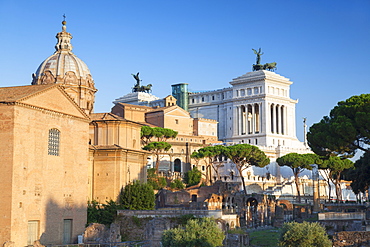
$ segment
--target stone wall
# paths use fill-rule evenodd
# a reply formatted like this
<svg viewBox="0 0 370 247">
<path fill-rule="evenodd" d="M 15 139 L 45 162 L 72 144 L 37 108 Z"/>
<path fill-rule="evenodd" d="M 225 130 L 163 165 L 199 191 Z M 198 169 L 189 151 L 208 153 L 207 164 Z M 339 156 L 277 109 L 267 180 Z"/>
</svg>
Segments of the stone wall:
<svg viewBox="0 0 370 247">
<path fill-rule="evenodd" d="M 370 246 L 370 232 L 360 231 L 346 231 L 342 232 L 339 232 L 333 235 L 333 246 L 337 247 L 341 246 L 354 247 L 365 247 Z"/>
<path fill-rule="evenodd" d="M 323 225 L 327 230 L 328 234 L 332 235 L 337 232 L 346 231 L 362 231 L 366 230 L 366 226 L 365 226 L 363 221 L 359 220 L 328 220 L 326 221 L 319 221 L 319 223 Z"/>
<path fill-rule="evenodd" d="M 224 242 L 224 246 L 227 247 L 234 247 L 238 246 L 242 247 L 246 246 L 245 247 L 249 246 L 249 236 L 246 232 L 245 234 L 226 234 L 226 236 Z"/>
<path fill-rule="evenodd" d="M 71 237 L 69 242 L 77 242 L 77 236 L 83 232 L 85 227 L 87 214 L 86 205 L 86 197 L 88 193 L 88 147 L 89 119 L 59 87 L 51 87 L 41 92 L 36 91 L 40 86 L 13 87 L 25 95 L 35 88 L 35 93 L 23 99 L 21 103 L 0 106 L 0 131 L 1 145 L 0 164 L 2 177 L 0 183 L 2 190 L 0 197 L 0 244 L 9 241 L 14 242 L 14 246 L 25 246 L 38 239 L 43 244 L 59 244 L 63 243 L 63 237 L 68 238 L 67 234 L 63 235 L 64 226 L 71 228 Z M 60 136 L 59 140 L 54 134 L 50 139 L 50 132 L 55 133 L 57 129 Z M 57 153 L 55 147 L 59 148 Z"/>
<path fill-rule="evenodd" d="M 212 216 L 216 218 L 220 218 L 222 215 L 222 211 L 220 210 L 180 210 L 173 209 L 175 210 L 118 210 L 117 213 L 120 216 L 134 217 L 133 216 L 140 218 L 157 217 L 175 218 L 180 217 L 186 215 L 194 215 L 199 217 L 203 217 Z"/>
<path fill-rule="evenodd" d="M 113 223 L 108 227 L 104 225 L 95 223 L 88 226 L 85 231 L 84 236 L 84 244 L 101 243 L 108 243 L 130 241 L 147 241 L 151 247 L 157 247 L 161 246 L 161 240 L 163 231 L 171 229 L 185 223 L 188 218 L 186 217 L 149 217 L 141 218 L 134 216 L 124 216 L 121 214 L 114 223 Z M 234 247 L 235 246 L 249 246 L 249 237 L 247 233 L 243 234 L 225 234 L 224 246 Z M 227 222 L 223 220 L 217 219 L 216 221 L 218 226 L 225 232 L 227 231 Z"/>
<path fill-rule="evenodd" d="M 94 223 L 88 226 L 85 230 L 83 238 L 85 244 L 92 243 L 108 243 L 121 242 L 120 227 L 118 224 L 113 223 L 108 227 L 102 224 Z"/>
</svg>

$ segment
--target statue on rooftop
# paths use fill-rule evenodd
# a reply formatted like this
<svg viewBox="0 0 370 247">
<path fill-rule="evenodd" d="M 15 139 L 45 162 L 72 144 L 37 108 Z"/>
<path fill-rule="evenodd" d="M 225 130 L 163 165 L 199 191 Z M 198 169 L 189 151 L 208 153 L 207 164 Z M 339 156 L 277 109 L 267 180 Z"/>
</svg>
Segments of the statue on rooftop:
<svg viewBox="0 0 370 247">
<path fill-rule="evenodd" d="M 261 57 L 264 53 L 262 51 L 260 47 L 258 50 L 252 49 L 257 56 L 256 59 L 256 64 L 253 64 L 253 71 L 265 70 L 274 71 L 278 68 L 276 66 L 277 64 L 276 62 L 268 63 L 267 63 L 263 65 L 261 63 Z"/>
<path fill-rule="evenodd" d="M 275 62 L 271 62 L 273 63 L 267 63 L 263 65 L 263 69 L 265 70 L 274 71 L 278 68 L 276 67 L 277 63 Z"/>
<path fill-rule="evenodd" d="M 256 61 L 256 65 L 259 65 L 260 64 L 261 56 L 262 55 L 265 53 L 261 52 L 261 48 L 259 48 L 258 52 L 254 49 L 252 49 L 257 56 Z"/>
<path fill-rule="evenodd" d="M 132 92 L 139 92 L 140 90 L 140 81 L 141 81 L 139 77 L 139 72 L 137 72 L 136 76 L 135 74 L 131 74 L 134 78 L 136 80 L 136 84 L 134 86 L 132 90 Z"/>
<path fill-rule="evenodd" d="M 139 76 L 139 72 L 135 75 L 136 74 L 132 74 L 132 75 L 136 81 L 136 83 L 133 88 L 132 91 L 133 92 L 142 92 L 151 93 L 152 89 L 150 88 L 152 88 L 152 84 L 149 84 L 145 86 L 141 86 L 140 83 L 143 80 L 140 80 Z"/>
</svg>

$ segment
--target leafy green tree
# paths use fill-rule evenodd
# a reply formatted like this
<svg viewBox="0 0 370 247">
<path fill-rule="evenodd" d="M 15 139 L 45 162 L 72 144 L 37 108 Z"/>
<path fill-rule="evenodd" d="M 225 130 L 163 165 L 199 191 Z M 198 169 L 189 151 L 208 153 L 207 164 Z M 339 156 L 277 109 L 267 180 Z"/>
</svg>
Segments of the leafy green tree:
<svg viewBox="0 0 370 247">
<path fill-rule="evenodd" d="M 106 204 L 101 204 L 101 206 L 98 202 L 94 201 L 88 203 L 87 213 L 88 217 L 87 218 L 87 222 L 88 224 L 93 223 L 98 223 L 102 224 L 109 225 L 113 222 L 116 217 L 117 213 L 117 210 L 122 209 L 124 209 L 118 204 L 112 200 L 106 202 Z"/>
<path fill-rule="evenodd" d="M 165 177 L 162 177 L 157 174 L 155 168 L 151 168 L 147 169 L 147 183 L 152 186 L 154 190 L 159 190 L 167 186 L 167 182 Z"/>
<path fill-rule="evenodd" d="M 135 181 L 134 183 L 126 185 L 126 187 L 121 190 L 119 197 L 118 202 L 112 200 L 108 201 L 104 204 L 100 204 L 96 201 L 88 202 L 87 213 L 87 223 L 99 223 L 109 225 L 114 221 L 117 215 L 117 210 L 127 209 L 134 210 L 147 210 L 154 209 L 155 203 L 155 197 L 154 192 L 152 186 Z"/>
<path fill-rule="evenodd" d="M 157 139 L 157 141 L 166 141 L 171 138 L 175 138 L 177 136 L 178 132 L 171 129 L 158 127 L 154 127 L 153 129 L 154 131 L 154 135 Z"/>
<path fill-rule="evenodd" d="M 191 157 L 195 159 L 204 159 L 206 164 L 206 175 L 205 173 L 206 181 L 207 183 L 211 181 L 211 167 L 213 168 L 216 174 L 217 178 L 219 177 L 219 168 L 221 165 L 220 160 L 224 155 L 224 151 L 226 147 L 222 145 L 218 145 L 214 146 L 209 146 L 199 149 L 199 150 L 192 153 Z"/>
<path fill-rule="evenodd" d="M 222 242 L 225 236 L 221 229 L 219 229 L 213 218 L 202 218 L 198 219 L 189 219 L 184 227 L 180 226 L 176 228 L 164 231 L 162 237 L 162 245 L 165 247 L 171 247 L 175 246 L 180 247 L 213 247 L 222 246 Z"/>
<path fill-rule="evenodd" d="M 184 189 L 185 187 L 183 183 L 180 179 L 176 179 L 170 183 L 170 188 L 173 189 Z"/>
<path fill-rule="evenodd" d="M 342 200 L 342 193 L 340 185 L 341 177 L 342 172 L 346 170 L 354 167 L 354 165 L 352 161 L 348 159 L 344 159 L 337 156 L 330 156 L 328 159 L 324 159 L 321 165 L 320 164 L 320 168 L 327 172 L 327 176 L 332 183 L 334 183 L 337 200 L 340 201 Z M 330 194 L 329 197 L 330 199 Z"/>
<path fill-rule="evenodd" d="M 288 247 L 313 247 L 311 246 L 320 247 L 331 247 L 332 243 L 329 239 L 326 233 L 325 228 L 316 222 L 311 223 L 309 222 L 298 223 L 296 222 L 290 222 L 283 225 L 279 246 Z"/>
<path fill-rule="evenodd" d="M 98 223 L 100 218 L 100 206 L 98 202 L 94 200 L 92 201 L 88 201 L 87 212 L 87 224 L 94 223 Z"/>
<path fill-rule="evenodd" d="M 263 151 L 262 151 L 256 146 L 251 145 L 247 144 L 236 144 L 238 145 L 229 146 L 224 149 L 224 155 L 230 159 L 236 166 L 241 178 L 243 186 L 244 192 L 247 195 L 244 178 L 242 174 L 243 171 L 252 166 L 264 167 L 270 163 L 270 161 Z"/>
<path fill-rule="evenodd" d="M 152 142 L 152 138 L 154 137 L 158 142 L 167 141 L 167 139 L 171 138 L 175 138 L 177 136 L 178 132 L 171 129 L 158 127 L 142 126 L 141 131 L 141 138 L 143 145 L 146 145 Z"/>
<path fill-rule="evenodd" d="M 159 169 L 159 164 L 161 156 L 162 153 L 169 150 L 171 148 L 171 144 L 167 143 L 166 140 L 170 138 L 174 138 L 177 136 L 178 132 L 171 129 L 156 127 L 153 128 L 148 126 L 142 126 L 141 131 L 141 136 L 142 144 L 144 145 L 143 149 L 153 153 L 156 157 L 156 173 L 158 173 Z M 152 141 L 152 137 L 156 139 L 156 141 Z"/>
<path fill-rule="evenodd" d="M 345 101 L 338 102 L 337 106 L 332 109 L 329 116 L 325 116 L 320 122 L 311 126 L 307 135 L 308 143 L 314 152 L 323 156 L 337 155 L 347 157 L 352 157 L 358 149 L 368 153 L 370 141 L 370 94 L 363 94 L 358 96 L 353 96 Z"/>
<path fill-rule="evenodd" d="M 144 149 L 144 150 L 152 152 L 156 157 L 156 166 L 155 168 L 157 175 L 159 170 L 159 165 L 162 153 L 169 150 L 170 149 L 172 145 L 166 142 L 151 142 L 142 148 Z"/>
<path fill-rule="evenodd" d="M 338 103 L 330 112 L 329 116 L 325 116 L 320 122 L 311 126 L 307 135 L 308 143 L 309 145 L 316 154 L 327 157 L 332 156 L 338 156 L 342 158 L 346 158 L 353 157 L 357 151 L 363 151 L 365 154 L 370 152 L 369 146 L 370 142 L 370 94 L 363 94 L 358 96 L 353 96 L 345 101 L 338 102 Z M 356 167 L 357 172 L 352 171 L 346 173 L 347 179 L 351 178 L 354 183 L 352 188 L 357 193 L 365 188 L 366 188 L 366 183 L 361 182 L 364 180 L 355 179 L 360 175 L 362 169 L 359 167 L 363 167 L 365 171 L 370 169 L 369 163 L 361 161 L 361 159 L 366 160 L 367 155 L 363 155 L 358 162 Z M 350 167 L 349 161 L 344 161 L 346 162 L 345 166 Z"/>
<path fill-rule="evenodd" d="M 141 129 L 141 137 L 142 145 L 144 145 L 144 146 L 148 144 L 153 136 L 153 128 L 152 128 L 149 126 L 142 126 Z"/>
<path fill-rule="evenodd" d="M 149 185 L 145 183 L 141 183 L 138 181 L 134 181 L 134 182 L 127 185 L 125 187 L 121 192 L 119 196 L 119 203 L 122 207 L 123 209 L 138 210 L 150 210 L 154 209 L 155 203 L 155 197 L 154 192 L 152 186 Z"/>
<path fill-rule="evenodd" d="M 361 157 L 361 158 L 356 161 L 353 168 L 345 172 L 345 179 L 348 180 L 352 181 L 351 183 L 351 187 L 354 192 L 354 193 L 359 194 L 360 192 L 364 193 L 369 189 L 370 185 L 370 170 L 369 166 L 370 162 L 370 152 L 365 152 Z"/>
<path fill-rule="evenodd" d="M 202 175 L 201 171 L 198 170 L 197 167 L 192 168 L 194 169 L 188 171 L 184 173 L 184 180 L 185 182 L 188 186 L 189 187 L 200 183 Z"/>
<path fill-rule="evenodd" d="M 277 162 L 279 166 L 287 166 L 291 168 L 293 172 L 295 180 L 296 187 L 298 198 L 298 202 L 301 202 L 300 187 L 299 174 L 305 169 L 312 170 L 312 168 L 310 165 L 317 163 L 316 161 L 317 157 L 313 154 L 304 154 L 290 153 L 278 158 L 276 161 Z"/>
<path fill-rule="evenodd" d="M 195 160 L 198 165 L 200 160 L 204 160 L 205 162 L 205 172 L 202 173 L 205 177 L 207 185 L 208 184 L 210 180 L 210 166 L 209 164 L 208 159 L 205 158 L 204 153 L 198 152 L 199 151 L 194 151 L 191 155 L 190 157 Z"/>
</svg>

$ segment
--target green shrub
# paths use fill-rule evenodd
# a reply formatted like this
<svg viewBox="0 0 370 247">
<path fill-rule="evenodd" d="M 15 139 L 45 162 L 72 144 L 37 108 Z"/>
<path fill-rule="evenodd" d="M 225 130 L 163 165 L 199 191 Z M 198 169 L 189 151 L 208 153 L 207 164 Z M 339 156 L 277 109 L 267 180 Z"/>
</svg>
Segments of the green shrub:
<svg viewBox="0 0 370 247">
<path fill-rule="evenodd" d="M 201 218 L 199 219 L 192 219 L 188 221 L 184 227 L 179 226 L 179 227 L 164 231 L 162 237 L 162 243 L 163 247 L 174 247 L 172 246 L 181 247 L 211 247 L 222 246 L 222 242 L 225 236 L 221 229 L 219 229 L 213 218 Z"/>
<path fill-rule="evenodd" d="M 119 202 L 123 209 L 138 210 L 150 210 L 154 209 L 155 205 L 155 197 L 153 189 L 150 185 L 145 183 L 141 183 L 138 181 L 134 181 L 133 183 L 126 185 L 124 189 L 122 190 L 121 191 L 119 198 Z"/>
<path fill-rule="evenodd" d="M 195 167 L 191 170 L 190 170 L 184 174 L 184 180 L 188 187 L 199 184 L 201 180 L 202 175 L 201 171 L 198 170 L 197 167 Z"/>
<path fill-rule="evenodd" d="M 167 186 L 167 182 L 165 178 L 163 177 L 158 176 L 155 172 L 155 168 L 151 168 L 147 170 L 147 183 L 153 187 L 153 189 L 158 190 L 159 190 Z"/>
<path fill-rule="evenodd" d="M 112 200 L 106 202 L 106 204 L 100 204 L 96 201 L 94 201 L 88 202 L 87 213 L 87 224 L 94 223 L 98 223 L 102 224 L 109 225 L 115 220 L 117 214 L 117 210 L 122 209 L 123 209 L 121 205 L 118 204 Z"/>
<path fill-rule="evenodd" d="M 184 189 L 185 187 L 183 183 L 180 179 L 177 179 L 173 181 L 170 183 L 170 188 L 173 189 Z"/>
<path fill-rule="evenodd" d="M 318 247 L 331 247 L 332 243 L 329 239 L 326 233 L 325 228 L 316 222 L 311 223 L 309 222 L 298 223 L 296 222 L 291 222 L 283 224 L 283 226 L 279 244 L 280 246 L 289 247 L 309 247 L 313 246 Z"/>
</svg>

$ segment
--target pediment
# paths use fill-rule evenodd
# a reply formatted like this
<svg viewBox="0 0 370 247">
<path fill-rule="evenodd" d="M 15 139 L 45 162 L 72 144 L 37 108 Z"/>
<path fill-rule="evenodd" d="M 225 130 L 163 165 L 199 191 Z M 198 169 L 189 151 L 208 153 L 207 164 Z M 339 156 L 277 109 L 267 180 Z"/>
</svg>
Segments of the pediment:
<svg viewBox="0 0 370 247">
<path fill-rule="evenodd" d="M 190 117 L 190 114 L 186 111 L 180 107 L 179 106 L 176 106 L 172 107 L 166 110 L 164 114 L 166 115 L 177 116 L 186 117 Z"/>
<path fill-rule="evenodd" d="M 89 118 L 84 112 L 62 88 L 58 86 L 54 86 L 56 87 L 51 87 L 45 90 L 41 91 L 19 100 L 17 101 L 28 105 L 57 112 L 76 117 L 83 118 Z"/>
</svg>

